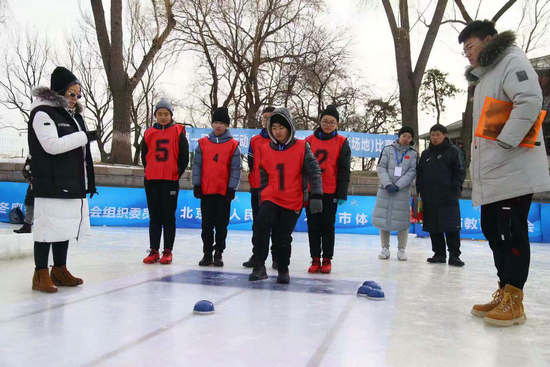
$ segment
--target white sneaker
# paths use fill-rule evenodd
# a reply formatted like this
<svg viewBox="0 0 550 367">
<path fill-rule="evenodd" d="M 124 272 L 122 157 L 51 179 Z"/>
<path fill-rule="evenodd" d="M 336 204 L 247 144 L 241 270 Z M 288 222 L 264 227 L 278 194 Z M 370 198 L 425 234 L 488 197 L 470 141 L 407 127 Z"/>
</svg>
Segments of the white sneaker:
<svg viewBox="0 0 550 367">
<path fill-rule="evenodd" d="M 381 252 L 378 256 L 378 258 L 382 260 L 386 260 L 390 258 L 390 252 L 388 248 L 382 248 Z"/>
<path fill-rule="evenodd" d="M 398 250 L 397 255 L 398 260 L 403 261 L 407 261 L 407 256 L 405 252 L 405 250 L 400 250 L 402 249 Z"/>
</svg>

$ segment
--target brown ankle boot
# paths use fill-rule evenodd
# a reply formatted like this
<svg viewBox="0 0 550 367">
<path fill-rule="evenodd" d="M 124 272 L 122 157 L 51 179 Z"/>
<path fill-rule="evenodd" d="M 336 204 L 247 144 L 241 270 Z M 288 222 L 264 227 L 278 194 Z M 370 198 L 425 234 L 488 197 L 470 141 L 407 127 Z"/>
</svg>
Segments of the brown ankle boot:
<svg viewBox="0 0 550 367">
<path fill-rule="evenodd" d="M 67 269 L 65 264 L 62 266 L 53 266 L 51 272 L 51 279 L 55 285 L 60 286 L 75 286 L 83 284 L 83 279 L 74 277 Z"/>
<path fill-rule="evenodd" d="M 504 287 L 502 300 L 500 304 L 485 315 L 484 321 L 491 325 L 500 326 L 511 326 L 517 324 L 523 324 L 526 320 L 526 319 L 522 302 L 523 298 L 523 294 L 522 290 L 509 284 Z"/>
<path fill-rule="evenodd" d="M 496 307 L 501 303 L 503 295 L 503 289 L 499 287 L 492 295 L 493 299 L 489 302 L 484 304 L 475 304 L 472 308 L 471 312 L 474 316 L 481 317 L 485 317 L 485 315 Z"/>
<path fill-rule="evenodd" d="M 49 274 L 48 269 L 40 269 L 34 271 L 32 289 L 42 292 L 50 293 L 54 293 L 58 291 L 57 287 L 55 287 L 50 278 Z"/>
</svg>

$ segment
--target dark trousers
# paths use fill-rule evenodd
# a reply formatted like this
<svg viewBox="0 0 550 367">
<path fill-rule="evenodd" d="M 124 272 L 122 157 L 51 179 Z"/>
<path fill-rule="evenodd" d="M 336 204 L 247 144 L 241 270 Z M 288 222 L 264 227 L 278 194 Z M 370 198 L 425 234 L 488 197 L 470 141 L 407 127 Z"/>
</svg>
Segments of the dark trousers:
<svg viewBox="0 0 550 367">
<path fill-rule="evenodd" d="M 273 246 L 272 250 L 277 260 L 279 269 L 286 270 L 289 264 L 291 252 L 292 233 L 294 229 L 300 213 L 283 208 L 269 201 L 264 201 L 260 206 L 257 221 L 254 230 L 254 236 L 255 238 L 253 250 L 255 265 L 263 265 L 268 255 L 269 247 L 269 239 L 271 234 Z"/>
<path fill-rule="evenodd" d="M 251 190 L 251 204 L 253 215 L 252 232 L 253 230 L 252 241 L 253 247 L 255 242 L 254 229 L 256 224 L 259 211 L 260 201 L 260 190 L 254 189 L 255 190 Z M 271 246 L 272 259 L 273 258 L 274 260 L 273 246 Z"/>
<path fill-rule="evenodd" d="M 430 232 L 430 236 L 432 245 L 432 250 L 436 256 L 446 257 L 446 248 L 448 248 L 449 253 L 450 257 L 459 257 L 461 253 L 460 248 L 460 234 L 459 230 L 454 232 L 434 233 Z"/>
<path fill-rule="evenodd" d="M 528 234 L 528 215 L 532 199 L 532 194 L 521 196 L 481 206 L 481 225 L 484 235 L 488 241 L 493 254 L 494 262 L 501 287 L 510 284 L 516 287 L 522 289 L 527 279 L 529 270 L 530 260 L 530 246 Z"/>
<path fill-rule="evenodd" d="M 48 268 L 48 262 L 50 246 L 51 243 L 54 264 L 54 266 L 61 266 L 66 265 L 67 256 L 68 248 L 68 241 L 54 242 L 53 243 L 45 242 L 40 242 L 34 241 L 34 256 L 35 266 L 36 270 Z"/>
<path fill-rule="evenodd" d="M 337 209 L 337 202 L 334 194 L 323 194 L 323 212 L 316 214 L 311 214 L 309 207 L 306 210 L 307 221 L 310 252 L 311 257 L 321 257 L 321 249 L 323 258 L 332 259 L 334 251 L 335 233 L 335 220 Z"/>
<path fill-rule="evenodd" d="M 160 246 L 160 240 L 162 232 L 164 232 L 164 249 L 171 250 L 173 247 L 175 236 L 176 226 L 175 211 L 177 207 L 177 201 L 179 190 L 179 185 L 178 181 L 170 181 L 160 180 L 158 181 L 145 181 L 145 188 L 149 213 L 149 226 L 150 248 L 158 250 Z"/>
<path fill-rule="evenodd" d="M 223 252 L 226 246 L 227 228 L 230 216 L 230 202 L 223 195 L 204 195 L 201 200 L 202 231 L 201 236 L 203 243 L 203 253 L 212 253 L 213 249 L 217 252 Z M 214 227 L 215 229 L 215 236 L 214 233 Z"/>
</svg>

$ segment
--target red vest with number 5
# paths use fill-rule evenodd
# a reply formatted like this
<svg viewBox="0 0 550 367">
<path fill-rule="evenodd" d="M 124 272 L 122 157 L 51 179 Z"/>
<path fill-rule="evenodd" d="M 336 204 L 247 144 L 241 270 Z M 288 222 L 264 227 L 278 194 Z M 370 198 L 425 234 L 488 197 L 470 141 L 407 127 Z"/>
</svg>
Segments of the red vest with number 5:
<svg viewBox="0 0 550 367">
<path fill-rule="evenodd" d="M 268 201 L 287 209 L 297 211 L 302 209 L 303 205 L 303 177 L 302 173 L 305 154 L 305 140 L 296 140 L 294 144 L 286 150 L 280 151 L 272 149 L 269 143 L 260 147 L 260 155 L 259 168 L 264 170 L 268 176 L 268 182 L 266 187 L 261 191 L 260 198 L 260 202 Z"/>
<path fill-rule="evenodd" d="M 312 151 L 318 161 L 320 167 L 322 172 L 323 194 L 333 194 L 337 191 L 338 161 L 342 147 L 346 139 L 343 135 L 339 135 L 327 140 L 322 140 L 313 135 L 309 135 L 305 140 L 309 142 Z"/>
<path fill-rule="evenodd" d="M 185 129 L 182 125 L 174 124 L 166 129 L 159 129 L 152 127 L 148 128 L 144 135 L 145 142 L 147 146 L 146 164 L 145 171 L 145 178 L 148 180 L 179 180 L 178 166 L 179 146 L 179 137 L 181 133 L 185 134 Z"/>
<path fill-rule="evenodd" d="M 262 136 L 262 135 L 258 134 L 253 137 L 250 141 L 250 147 L 253 154 L 257 154 L 257 153 L 262 145 L 269 145 L 271 140 Z M 260 187 L 260 175 L 258 170 L 251 166 L 249 173 L 248 180 L 249 178 L 249 184 L 252 189 L 256 189 Z"/>
<path fill-rule="evenodd" d="M 232 157 L 239 143 L 234 138 L 223 143 L 215 143 L 210 141 L 207 136 L 198 140 L 202 155 L 201 184 L 201 190 L 204 195 L 212 195 L 217 194 L 222 195 L 226 195 L 229 181 Z"/>
</svg>

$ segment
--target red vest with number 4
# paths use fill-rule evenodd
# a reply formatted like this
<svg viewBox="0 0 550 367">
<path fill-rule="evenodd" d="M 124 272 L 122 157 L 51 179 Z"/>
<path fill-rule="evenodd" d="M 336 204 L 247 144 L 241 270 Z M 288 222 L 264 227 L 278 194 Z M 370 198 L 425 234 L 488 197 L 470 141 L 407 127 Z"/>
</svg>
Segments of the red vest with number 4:
<svg viewBox="0 0 550 367">
<path fill-rule="evenodd" d="M 258 154 L 260 147 L 266 144 L 269 145 L 271 139 L 266 138 L 259 134 L 253 137 L 250 141 L 250 148 L 253 154 Z M 249 167 L 250 170 L 248 178 L 250 187 L 253 189 L 259 189 L 261 182 L 259 171 L 253 167 Z"/>
<path fill-rule="evenodd" d="M 313 153 L 317 159 L 322 172 L 323 194 L 333 194 L 337 191 L 338 161 L 342 147 L 346 139 L 344 136 L 338 134 L 334 137 L 327 140 L 322 140 L 313 135 L 308 136 L 306 140 L 310 145 Z"/>
<path fill-rule="evenodd" d="M 265 144 L 260 147 L 260 159 L 259 166 L 268 174 L 268 182 L 266 187 L 262 189 L 260 196 L 261 202 L 268 201 L 287 209 L 296 211 L 302 209 L 303 205 L 303 178 L 302 173 L 305 154 L 305 140 L 296 140 L 294 144 L 286 150 L 279 151 L 271 148 L 270 144 Z"/>
<path fill-rule="evenodd" d="M 204 137 L 198 140 L 202 155 L 201 184 L 201 190 L 204 195 L 212 195 L 217 194 L 222 195 L 226 195 L 229 181 L 232 157 L 239 143 L 235 139 L 231 139 L 223 143 L 215 143 L 210 141 L 208 137 Z"/>
<path fill-rule="evenodd" d="M 182 125 L 174 124 L 166 129 L 159 129 L 152 127 L 148 128 L 144 135 L 145 142 L 147 146 L 146 164 L 145 171 L 145 178 L 148 180 L 179 180 L 178 166 L 179 146 L 179 137 L 182 132 L 185 136 L 185 129 Z"/>
</svg>

